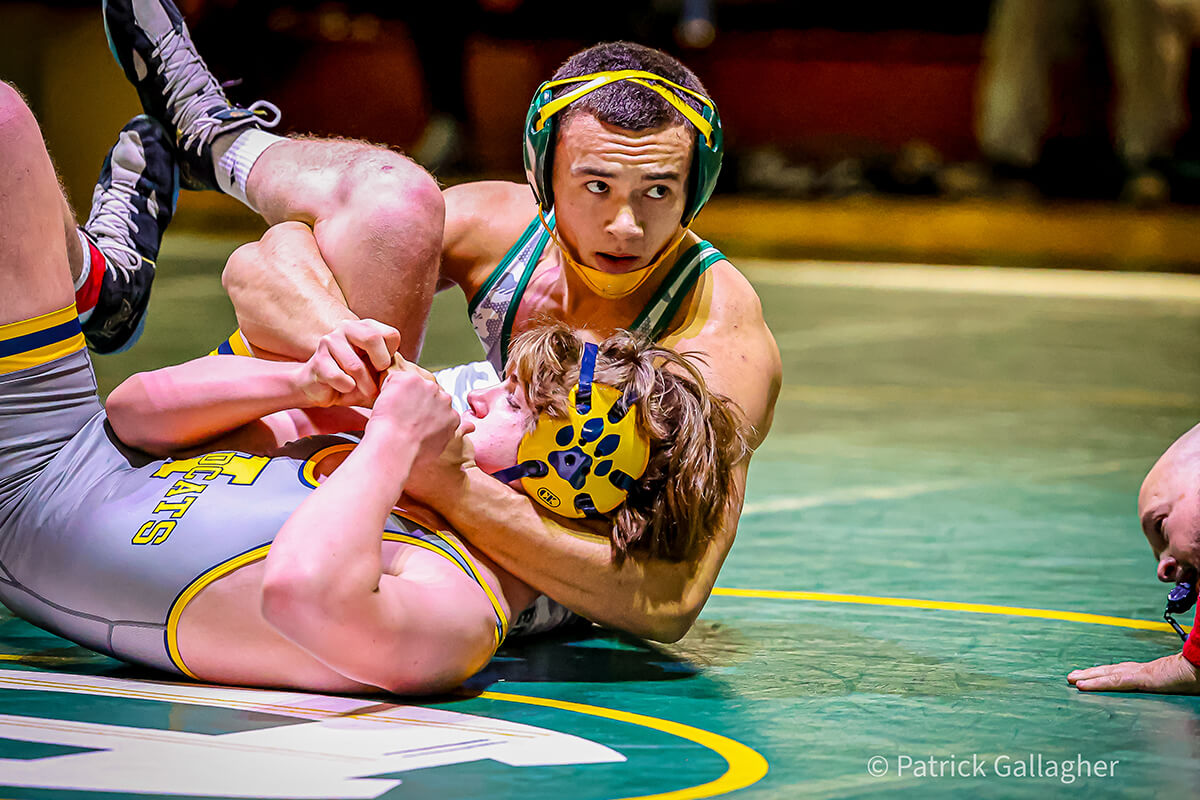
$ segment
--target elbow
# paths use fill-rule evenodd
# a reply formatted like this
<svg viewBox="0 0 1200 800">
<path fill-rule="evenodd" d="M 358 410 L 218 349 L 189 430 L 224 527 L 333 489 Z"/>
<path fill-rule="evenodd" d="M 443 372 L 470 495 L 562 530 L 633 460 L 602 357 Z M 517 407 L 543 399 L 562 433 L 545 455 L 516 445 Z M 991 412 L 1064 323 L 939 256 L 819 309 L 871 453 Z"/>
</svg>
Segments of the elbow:
<svg viewBox="0 0 1200 800">
<path fill-rule="evenodd" d="M 286 581 L 268 574 L 263 583 L 261 591 L 260 611 L 265 621 L 278 630 L 284 631 L 289 627 L 287 623 L 295 610 L 295 593 L 292 586 Z"/>
<path fill-rule="evenodd" d="M 688 613 L 680 612 L 656 615 L 654 619 L 648 621 L 646 630 L 638 634 L 643 638 L 665 644 L 669 644 L 677 642 L 685 636 L 691 628 L 698 615 L 698 608 L 695 613 Z"/>
<path fill-rule="evenodd" d="M 645 619 L 645 630 L 641 632 L 633 631 L 643 638 L 660 643 L 669 644 L 677 642 L 688 633 L 700 615 L 708 596 L 708 592 L 701 592 L 694 589 L 683 589 L 681 596 L 670 602 L 665 602 L 652 609 Z"/>
<path fill-rule="evenodd" d="M 442 694 L 457 688 L 489 663 L 497 648 L 495 618 L 489 605 L 485 610 L 470 603 L 463 603 L 461 597 L 448 597 L 446 605 L 439 608 L 439 599 L 432 599 L 424 610 L 432 615 L 429 622 L 421 622 L 406 631 L 402 648 L 394 658 L 374 659 L 370 665 L 375 674 L 359 676 L 363 680 L 398 695 L 429 695 Z M 459 608 L 451 607 L 454 600 L 459 601 Z"/>
<path fill-rule="evenodd" d="M 168 455 L 171 449 L 170 443 L 161 437 L 155 436 L 154 410 L 148 400 L 149 394 L 146 382 L 146 373 L 138 373 L 127 379 L 111 392 L 105 403 L 106 416 L 113 431 L 122 443 L 153 455 Z"/>
<path fill-rule="evenodd" d="M 271 626 L 290 638 L 294 638 L 295 634 L 310 623 L 322 605 L 320 598 L 320 588 L 309 573 L 299 569 L 288 570 L 271 569 L 269 565 L 262 584 L 260 609 L 263 617 Z"/>
<path fill-rule="evenodd" d="M 643 639 L 665 644 L 675 643 L 687 634 L 698 617 L 703 604 L 693 604 L 680 601 L 642 610 L 634 619 L 606 622 L 600 620 L 602 624 L 613 625 Z"/>
<path fill-rule="evenodd" d="M 641 612 L 637 627 L 626 628 L 629 632 L 649 640 L 665 644 L 676 643 L 688 633 L 698 618 L 710 594 L 711 584 L 690 574 L 660 575 L 650 586 L 658 591 L 646 594 L 639 605 Z"/>
<path fill-rule="evenodd" d="M 376 675 L 364 675 L 359 677 L 362 682 L 377 686 L 390 694 L 402 696 L 432 696 L 450 693 L 459 687 L 487 664 L 482 664 L 467 666 L 463 663 L 452 664 L 443 669 L 432 671 L 422 671 L 418 675 L 407 669 L 389 669 Z"/>
</svg>

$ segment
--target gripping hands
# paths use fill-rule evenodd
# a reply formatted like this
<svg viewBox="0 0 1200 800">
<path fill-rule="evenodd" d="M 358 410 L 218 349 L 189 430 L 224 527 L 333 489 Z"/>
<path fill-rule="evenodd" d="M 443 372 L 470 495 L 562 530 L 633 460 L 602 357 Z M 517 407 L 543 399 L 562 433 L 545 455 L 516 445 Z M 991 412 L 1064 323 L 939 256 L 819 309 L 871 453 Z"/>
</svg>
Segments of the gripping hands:
<svg viewBox="0 0 1200 800">
<path fill-rule="evenodd" d="M 300 366 L 297 380 L 300 390 L 312 406 L 364 406 L 372 408 L 365 434 L 375 439 L 387 439 L 405 449 L 415 444 L 417 462 L 433 467 L 447 460 L 460 464 L 471 457 L 470 444 L 463 437 L 474 429 L 473 423 L 462 420 L 451 404 L 451 399 L 428 371 L 404 359 L 398 352 L 402 337 L 396 329 L 375 320 L 346 320 L 321 338 L 313 355 Z"/>
<path fill-rule="evenodd" d="M 401 343 L 400 333 L 394 328 L 374 320 L 343 320 L 335 329 L 321 337 L 313 355 L 301 365 L 298 380 L 300 389 L 311 404 L 318 407 L 361 405 L 371 407 L 379 394 L 381 379 L 386 370 L 393 365 L 393 357 Z"/>
<path fill-rule="evenodd" d="M 473 430 L 473 424 L 462 420 L 451 404 L 451 398 L 437 383 L 431 374 L 396 354 L 393 366 L 387 371 L 366 428 L 366 437 L 392 437 L 393 441 L 417 445 L 418 457 L 435 457 L 443 451 L 451 440 Z"/>
</svg>

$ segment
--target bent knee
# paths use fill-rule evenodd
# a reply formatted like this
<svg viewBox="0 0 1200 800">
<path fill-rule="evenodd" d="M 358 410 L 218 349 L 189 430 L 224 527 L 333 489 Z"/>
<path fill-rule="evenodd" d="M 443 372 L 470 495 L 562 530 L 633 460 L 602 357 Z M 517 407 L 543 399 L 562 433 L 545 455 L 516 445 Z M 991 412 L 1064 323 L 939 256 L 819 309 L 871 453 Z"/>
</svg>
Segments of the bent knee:
<svg viewBox="0 0 1200 800">
<path fill-rule="evenodd" d="M 228 258 L 222 272 L 221 279 L 222 285 L 227 293 L 239 288 L 250 279 L 261 256 L 261 245 L 257 242 L 250 242 L 235 249 Z"/>
<path fill-rule="evenodd" d="M 401 236 L 406 247 L 419 247 L 428 243 L 440 250 L 446 208 L 441 192 L 432 176 L 417 164 L 401 154 L 380 148 L 373 148 L 356 156 L 343 184 L 347 205 L 353 208 L 355 216 L 373 236 L 384 239 Z"/>
<path fill-rule="evenodd" d="M 391 182 L 381 188 L 375 198 L 355 214 L 362 231 L 381 247 L 399 250 L 407 256 L 403 259 L 421 263 L 436 259 L 442 248 L 445 214 L 440 192 L 429 194 L 422 185 L 408 182 Z"/>
</svg>

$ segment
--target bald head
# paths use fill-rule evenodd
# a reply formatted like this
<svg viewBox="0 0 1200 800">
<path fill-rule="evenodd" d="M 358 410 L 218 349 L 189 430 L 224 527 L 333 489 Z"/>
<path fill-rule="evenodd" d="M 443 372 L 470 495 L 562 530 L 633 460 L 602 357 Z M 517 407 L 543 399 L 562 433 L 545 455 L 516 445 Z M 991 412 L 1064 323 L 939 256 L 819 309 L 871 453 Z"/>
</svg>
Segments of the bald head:
<svg viewBox="0 0 1200 800">
<path fill-rule="evenodd" d="M 1196 425 L 1172 444 L 1151 469 L 1143 483 L 1139 494 L 1138 507 L 1143 531 L 1159 562 L 1157 571 L 1160 581 L 1173 582 L 1188 579 L 1194 580 L 1200 567 L 1200 425 Z"/>
</svg>

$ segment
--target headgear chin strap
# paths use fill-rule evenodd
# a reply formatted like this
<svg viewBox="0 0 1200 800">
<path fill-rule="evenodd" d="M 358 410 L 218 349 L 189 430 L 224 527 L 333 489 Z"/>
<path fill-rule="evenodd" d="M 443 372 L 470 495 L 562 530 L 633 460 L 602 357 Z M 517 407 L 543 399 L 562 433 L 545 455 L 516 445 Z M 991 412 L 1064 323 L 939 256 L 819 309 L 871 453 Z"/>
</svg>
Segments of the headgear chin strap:
<svg viewBox="0 0 1200 800">
<path fill-rule="evenodd" d="M 613 387 L 593 382 L 598 346 L 587 342 L 581 359 L 579 381 L 568 393 L 566 419 L 558 419 L 543 413 L 534 428 L 524 435 L 518 449 L 518 464 L 492 474 L 504 483 L 519 480 L 530 497 L 557 514 L 575 518 L 604 516 L 626 501 L 629 491 L 644 474 L 649 458 L 649 441 L 638 429 L 636 398 Z"/>
<path fill-rule="evenodd" d="M 610 300 L 623 298 L 633 293 L 648 279 L 667 257 L 679 247 L 689 230 L 685 228 L 646 266 L 624 273 L 610 273 L 583 264 L 575 259 L 539 208 L 538 217 L 543 227 L 552 238 L 559 250 L 565 263 L 593 293 Z"/>
</svg>

